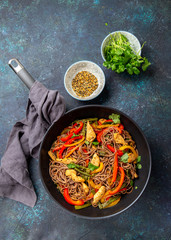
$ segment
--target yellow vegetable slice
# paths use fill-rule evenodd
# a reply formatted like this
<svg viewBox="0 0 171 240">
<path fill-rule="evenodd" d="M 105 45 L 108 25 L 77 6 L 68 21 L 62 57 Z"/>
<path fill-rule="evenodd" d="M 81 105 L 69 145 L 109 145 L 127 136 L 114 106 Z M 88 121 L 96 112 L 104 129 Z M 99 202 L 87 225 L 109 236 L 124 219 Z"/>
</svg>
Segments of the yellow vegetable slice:
<svg viewBox="0 0 171 240">
<path fill-rule="evenodd" d="M 65 145 L 64 143 L 64 146 L 68 147 L 77 145 L 84 141 L 85 137 L 84 137 L 79 141 L 71 144 L 67 144 Z"/>
<path fill-rule="evenodd" d="M 103 162 L 100 162 L 100 164 L 99 168 L 98 168 L 91 172 L 92 174 L 97 173 L 102 171 L 104 166 Z"/>
<path fill-rule="evenodd" d="M 121 150 L 130 149 L 133 153 L 135 156 L 136 159 L 138 156 L 138 155 L 133 147 L 126 145 L 127 146 L 123 146 L 118 149 Z"/>
<path fill-rule="evenodd" d="M 119 198 L 108 205 L 109 206 L 103 207 L 105 208 L 109 208 L 117 204 L 118 204 L 119 200 L 120 202 L 121 197 Z"/>
</svg>

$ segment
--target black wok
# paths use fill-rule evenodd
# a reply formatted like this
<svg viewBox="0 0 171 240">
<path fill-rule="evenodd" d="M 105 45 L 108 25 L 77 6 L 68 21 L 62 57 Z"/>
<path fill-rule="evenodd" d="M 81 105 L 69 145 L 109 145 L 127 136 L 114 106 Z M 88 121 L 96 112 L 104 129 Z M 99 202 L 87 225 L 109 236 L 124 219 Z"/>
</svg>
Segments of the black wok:
<svg viewBox="0 0 171 240">
<path fill-rule="evenodd" d="M 109 217 L 114 216 L 124 211 L 130 207 L 136 202 L 143 192 L 148 182 L 150 176 L 151 168 L 151 155 L 148 143 L 142 131 L 132 119 L 122 112 L 114 108 L 97 105 L 91 105 L 89 106 L 79 107 L 68 112 L 52 125 L 49 129 L 45 135 L 40 148 L 39 161 L 39 166 L 41 179 L 45 188 L 48 193 L 57 204 L 62 207 L 68 212 L 81 217 L 91 219 L 101 219 Z M 132 136 L 136 143 L 139 154 L 141 158 L 142 169 L 138 171 L 139 178 L 135 180 L 134 186 L 137 186 L 137 189 L 134 189 L 132 193 L 127 195 L 123 195 L 120 202 L 115 206 L 111 208 L 101 210 L 98 208 L 89 207 L 81 210 L 76 210 L 73 206 L 68 204 L 64 199 L 61 193 L 58 191 L 49 174 L 49 159 L 48 152 L 51 147 L 52 143 L 56 140 L 57 135 L 60 135 L 61 131 L 66 127 L 72 122 L 77 119 L 97 117 L 100 118 L 107 118 L 112 113 L 116 113 L 121 115 L 121 121 L 125 127 Z M 32 77 L 18 60 L 15 58 L 9 61 L 9 65 L 20 78 L 29 89 L 30 89 L 34 82 L 35 81 Z"/>
<path fill-rule="evenodd" d="M 124 211 L 130 207 L 136 202 L 143 192 L 148 182 L 150 176 L 151 168 L 151 155 L 148 143 L 142 131 L 132 119 L 122 112 L 114 108 L 97 105 L 88 105 L 90 106 L 79 107 L 68 112 L 52 125 L 49 129 L 45 135 L 40 148 L 39 162 L 39 166 L 41 178 L 43 184 L 45 188 L 48 193 L 57 204 L 63 208 L 68 212 L 73 214 L 77 216 L 89 219 L 100 219 L 114 216 Z M 51 147 L 52 143 L 56 140 L 57 135 L 60 135 L 61 131 L 66 127 L 72 122 L 77 119 L 89 118 L 94 117 L 102 118 L 106 118 L 112 113 L 116 113 L 121 115 L 121 121 L 125 127 L 132 136 L 136 143 L 139 154 L 141 158 L 142 169 L 138 171 L 139 178 L 135 180 L 134 186 L 137 186 L 137 189 L 134 189 L 132 193 L 127 195 L 123 195 L 120 202 L 114 207 L 101 210 L 98 208 L 90 207 L 83 209 L 79 210 L 75 210 L 74 206 L 67 203 L 64 199 L 61 193 L 58 191 L 49 174 L 49 159 L 48 152 Z"/>
</svg>

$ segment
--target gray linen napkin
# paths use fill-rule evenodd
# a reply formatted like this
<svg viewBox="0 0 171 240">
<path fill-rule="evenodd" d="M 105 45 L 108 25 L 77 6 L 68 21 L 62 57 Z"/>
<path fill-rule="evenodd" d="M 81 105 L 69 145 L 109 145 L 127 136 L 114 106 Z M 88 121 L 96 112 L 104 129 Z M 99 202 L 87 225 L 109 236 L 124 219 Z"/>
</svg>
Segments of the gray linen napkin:
<svg viewBox="0 0 171 240">
<path fill-rule="evenodd" d="M 33 85 L 30 90 L 28 104 L 26 112 L 26 118 L 16 123 L 13 128 L 9 138 L 5 152 L 2 158 L 0 170 L 0 196 L 9 198 L 20 202 L 32 207 L 35 205 L 37 199 L 29 174 L 27 164 L 29 157 L 38 158 L 39 147 L 45 133 L 48 128 L 53 122 L 57 120 L 64 114 L 65 110 L 65 105 L 63 97 L 59 93 L 58 91 L 49 90 L 43 86 L 40 82 L 35 81 Z"/>
</svg>

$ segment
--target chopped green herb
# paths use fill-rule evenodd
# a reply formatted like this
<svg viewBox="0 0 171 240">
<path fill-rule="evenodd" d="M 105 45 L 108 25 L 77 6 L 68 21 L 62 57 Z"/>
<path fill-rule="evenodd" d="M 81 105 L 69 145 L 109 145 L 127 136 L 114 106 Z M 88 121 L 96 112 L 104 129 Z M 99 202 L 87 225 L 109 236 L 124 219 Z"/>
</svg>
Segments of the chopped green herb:
<svg viewBox="0 0 171 240">
<path fill-rule="evenodd" d="M 89 141 L 85 140 L 85 144 L 88 145 L 89 143 Z"/>
<path fill-rule="evenodd" d="M 142 167 L 142 166 L 139 162 L 137 165 L 138 170 L 139 169 L 143 168 Z"/>
<path fill-rule="evenodd" d="M 142 70 L 145 71 L 146 71 L 149 65 L 151 65 L 151 64 L 145 57 L 143 58 L 144 62 L 142 66 Z"/>
<path fill-rule="evenodd" d="M 120 122 L 120 115 L 112 113 L 113 114 L 109 115 L 109 119 L 112 119 L 114 123 L 115 124 L 119 124 Z"/>
<path fill-rule="evenodd" d="M 88 168 L 92 171 L 93 171 L 98 168 L 100 167 L 96 166 L 89 162 Z"/>
<path fill-rule="evenodd" d="M 138 156 L 137 158 L 137 162 L 138 164 L 141 160 L 141 156 Z"/>
<path fill-rule="evenodd" d="M 98 145 L 100 143 L 98 142 L 92 142 L 93 145 Z"/>
<path fill-rule="evenodd" d="M 80 135 L 76 135 L 74 132 L 71 138 L 73 138 L 78 136 Z"/>
<path fill-rule="evenodd" d="M 147 71 L 148 66 L 152 64 L 144 57 L 142 57 L 132 49 L 130 43 L 126 37 L 120 33 L 116 33 L 113 35 L 111 35 L 111 37 L 104 49 L 104 53 L 106 61 L 103 64 L 106 68 L 110 68 L 117 73 L 121 73 L 122 72 L 127 71 L 129 75 L 136 74 L 136 75 L 140 74 L 140 67 L 141 67 L 143 71 Z M 141 49 L 142 49 L 145 43 L 144 42 Z"/>
<path fill-rule="evenodd" d="M 129 156 L 128 153 L 124 153 L 121 158 L 120 161 L 124 162 L 125 163 L 129 162 L 128 161 Z"/>
</svg>

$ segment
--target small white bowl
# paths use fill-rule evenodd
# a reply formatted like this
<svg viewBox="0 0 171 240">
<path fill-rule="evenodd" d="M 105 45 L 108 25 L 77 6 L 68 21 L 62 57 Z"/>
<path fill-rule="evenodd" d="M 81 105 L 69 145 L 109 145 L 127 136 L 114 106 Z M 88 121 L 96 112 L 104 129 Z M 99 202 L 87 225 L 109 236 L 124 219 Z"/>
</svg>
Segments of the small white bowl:
<svg viewBox="0 0 171 240">
<path fill-rule="evenodd" d="M 67 70 L 64 76 L 64 85 L 66 90 L 73 98 L 84 101 L 91 100 L 98 96 L 102 91 L 105 85 L 105 77 L 104 73 L 100 67 L 96 64 L 94 62 L 83 60 L 84 61 L 79 61 L 71 65 Z M 98 86 L 96 90 L 89 96 L 85 97 L 81 97 L 76 94 L 72 87 L 72 81 L 75 76 L 82 71 L 87 71 L 91 73 L 97 78 L 98 82 Z"/>
<path fill-rule="evenodd" d="M 129 32 L 125 31 L 117 31 L 113 32 L 106 36 L 101 45 L 101 55 L 104 61 L 105 61 L 104 51 L 105 47 L 108 43 L 111 37 L 112 36 L 116 33 L 120 33 L 119 32 L 127 38 L 130 43 L 131 46 L 134 51 L 140 55 L 141 55 L 141 45 L 139 41 L 134 35 Z"/>
</svg>

